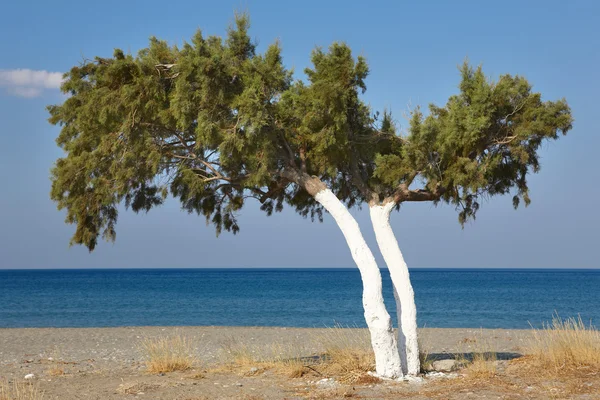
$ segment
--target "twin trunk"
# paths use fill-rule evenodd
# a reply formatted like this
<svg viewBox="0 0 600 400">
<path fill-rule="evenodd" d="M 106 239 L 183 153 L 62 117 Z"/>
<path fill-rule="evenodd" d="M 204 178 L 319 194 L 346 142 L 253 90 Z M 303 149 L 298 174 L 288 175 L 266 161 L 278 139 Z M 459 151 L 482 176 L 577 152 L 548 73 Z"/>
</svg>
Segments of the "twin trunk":
<svg viewBox="0 0 600 400">
<path fill-rule="evenodd" d="M 393 285 L 396 304 L 398 324 L 398 348 L 402 365 L 403 373 L 412 376 L 418 375 L 420 368 L 420 364 L 418 344 L 416 307 L 414 299 L 414 292 L 410 281 L 409 272 L 390 224 L 390 214 L 396 204 L 392 202 L 370 207 L 370 215 L 378 246 L 388 267 Z"/>
<path fill-rule="evenodd" d="M 375 356 L 376 364 L 376 373 L 380 376 L 390 378 L 398 378 L 403 376 L 400 358 L 396 340 L 393 334 L 392 323 L 390 316 L 385 307 L 383 299 L 381 274 L 374 257 L 362 235 L 357 222 L 345 206 L 330 189 L 323 189 L 313 197 L 332 215 L 342 232 L 351 251 L 352 257 L 359 269 L 363 283 L 363 303 L 365 319 L 371 335 L 371 341 Z"/>
<path fill-rule="evenodd" d="M 399 378 L 406 374 L 415 376 L 419 371 L 419 357 L 416 324 L 416 310 L 413 290 L 410 283 L 408 271 L 389 222 L 390 213 L 395 204 L 389 203 L 382 206 L 370 206 L 371 218 L 379 247 L 388 266 L 394 287 L 399 326 L 398 331 L 398 340 L 394 337 L 391 318 L 385 307 L 383 298 L 381 274 L 374 257 L 363 237 L 357 222 L 344 205 L 331 190 L 324 188 L 314 194 L 315 199 L 331 214 L 340 228 L 351 251 L 352 257 L 359 269 L 363 283 L 363 303 L 365 319 L 370 332 L 376 363 L 376 373 L 380 376 L 388 378 Z"/>
</svg>

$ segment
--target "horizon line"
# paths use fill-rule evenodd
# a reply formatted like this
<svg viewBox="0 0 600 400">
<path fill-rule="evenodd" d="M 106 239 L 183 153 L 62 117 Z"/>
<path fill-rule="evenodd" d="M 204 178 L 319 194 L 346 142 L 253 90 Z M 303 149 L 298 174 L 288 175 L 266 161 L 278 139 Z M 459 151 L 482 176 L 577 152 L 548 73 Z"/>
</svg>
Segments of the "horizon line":
<svg viewBox="0 0 600 400">
<path fill-rule="evenodd" d="M 6 268 L 0 267 L 0 271 L 59 271 L 80 270 L 101 271 L 120 270 L 358 270 L 357 266 L 351 267 L 301 267 L 291 266 L 271 267 L 267 266 L 263 267 L 256 267 L 251 267 L 74 267 L 52 268 L 39 268 L 35 267 L 31 268 Z M 409 267 L 408 270 L 464 270 L 491 271 L 495 270 L 516 271 L 600 271 L 600 267 L 499 267 Z M 379 267 L 380 270 L 388 270 L 387 266 Z"/>
</svg>

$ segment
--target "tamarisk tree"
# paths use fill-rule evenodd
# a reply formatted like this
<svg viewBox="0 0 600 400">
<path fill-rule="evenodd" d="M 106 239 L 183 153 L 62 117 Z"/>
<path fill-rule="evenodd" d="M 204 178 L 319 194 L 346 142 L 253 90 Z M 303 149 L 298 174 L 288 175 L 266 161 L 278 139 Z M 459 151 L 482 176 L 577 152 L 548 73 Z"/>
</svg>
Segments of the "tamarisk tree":
<svg viewBox="0 0 600 400">
<path fill-rule="evenodd" d="M 321 220 L 326 209 L 341 229 L 362 277 L 364 313 L 375 355 L 377 375 L 394 378 L 418 373 L 418 350 L 416 342 L 416 309 L 407 269 L 389 224 L 390 211 L 406 201 L 448 202 L 460 207 L 461 222 L 475 216 L 481 196 L 507 193 L 516 187 L 517 197 L 529 201 L 525 177 L 528 171 L 539 169 L 536 152 L 542 140 L 567 131 L 572 120 L 565 102 L 543 103 L 522 78 L 502 77 L 497 84 L 488 83 L 481 72 L 464 67 L 460 95 L 452 97 L 445 108 L 432 108 L 429 116 L 413 113 L 409 135 L 397 135 L 387 112 L 380 122 L 359 96 L 366 90 L 367 64 L 344 44 L 334 43 L 328 50 L 314 49 L 306 82 L 295 80 L 282 63 L 281 50 L 276 42 L 259 55 L 248 34 L 248 18 L 239 15 L 225 38 L 198 34 L 180 48 L 152 38 L 148 47 L 133 56 L 116 48 L 112 57 L 86 60 L 66 73 L 62 89 L 69 97 L 61 104 L 48 107 L 51 123 L 62 126 L 56 143 L 67 153 L 53 167 L 51 197 L 66 214 L 66 222 L 77 225 L 70 243 L 84 245 L 94 251 L 99 237 L 115 241 L 119 205 L 137 212 L 160 206 L 169 195 L 180 200 L 183 209 L 202 215 L 214 226 L 218 235 L 223 229 L 235 233 L 240 230 L 237 215 L 245 204 L 256 204 L 268 215 L 289 206 L 301 215 Z M 369 204 L 378 243 L 393 278 L 399 317 L 399 342 L 394 335 L 391 320 L 383 301 L 381 275 L 373 255 L 348 207 L 365 202 Z"/>
</svg>

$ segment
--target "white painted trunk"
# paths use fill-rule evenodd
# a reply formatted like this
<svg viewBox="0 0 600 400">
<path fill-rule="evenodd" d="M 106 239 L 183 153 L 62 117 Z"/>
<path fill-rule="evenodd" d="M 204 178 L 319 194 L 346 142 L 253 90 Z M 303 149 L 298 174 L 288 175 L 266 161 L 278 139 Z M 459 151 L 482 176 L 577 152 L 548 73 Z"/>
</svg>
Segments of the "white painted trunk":
<svg viewBox="0 0 600 400">
<path fill-rule="evenodd" d="M 392 322 L 390 316 L 385 307 L 383 298 L 381 274 L 374 257 L 363 237 L 357 222 L 344 205 L 331 190 L 326 189 L 319 191 L 314 198 L 332 215 L 342 232 L 351 251 L 352 257 L 359 269 L 363 284 L 363 299 L 364 315 L 369 329 L 376 362 L 376 375 L 387 378 L 399 378 L 403 376 L 399 354 L 397 350 L 397 343 L 393 333 Z"/>
<path fill-rule="evenodd" d="M 420 371 L 420 365 L 417 330 L 417 314 L 413 290 L 410 280 L 409 272 L 390 224 L 390 214 L 395 205 L 392 201 L 383 205 L 370 206 L 370 215 L 377 242 L 388 268 L 394 288 L 394 293 L 397 307 L 398 327 L 398 350 L 401 360 L 404 374 L 415 377 Z"/>
</svg>

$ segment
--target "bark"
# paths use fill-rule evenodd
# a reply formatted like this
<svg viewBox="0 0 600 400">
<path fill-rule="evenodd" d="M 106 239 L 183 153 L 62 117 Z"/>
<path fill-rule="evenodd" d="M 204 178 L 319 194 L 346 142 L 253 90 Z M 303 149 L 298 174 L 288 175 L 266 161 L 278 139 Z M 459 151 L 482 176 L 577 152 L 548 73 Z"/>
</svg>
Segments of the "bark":
<svg viewBox="0 0 600 400">
<path fill-rule="evenodd" d="M 335 195 L 332 191 L 325 187 L 317 192 L 314 197 L 332 216 L 340 228 L 352 253 L 352 257 L 359 269 L 363 283 L 363 300 L 364 314 L 371 337 L 371 343 L 374 351 L 376 363 L 376 372 L 379 376 L 387 378 L 399 378 L 403 376 L 399 354 L 397 348 L 397 343 L 393 333 L 392 322 L 389 314 L 385 308 L 382 291 L 382 281 L 380 272 L 375 259 L 364 239 L 357 223 L 346 207 Z"/>
<path fill-rule="evenodd" d="M 390 224 L 390 214 L 396 203 L 391 200 L 381 205 L 370 205 L 370 216 L 378 245 L 388 267 L 393 285 L 397 309 L 398 327 L 398 350 L 402 365 L 403 373 L 415 377 L 420 371 L 420 365 L 417 330 L 417 314 L 413 290 L 410 280 L 409 272 Z"/>
</svg>

